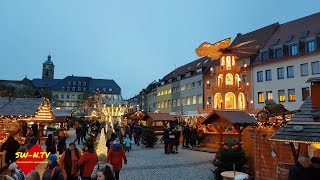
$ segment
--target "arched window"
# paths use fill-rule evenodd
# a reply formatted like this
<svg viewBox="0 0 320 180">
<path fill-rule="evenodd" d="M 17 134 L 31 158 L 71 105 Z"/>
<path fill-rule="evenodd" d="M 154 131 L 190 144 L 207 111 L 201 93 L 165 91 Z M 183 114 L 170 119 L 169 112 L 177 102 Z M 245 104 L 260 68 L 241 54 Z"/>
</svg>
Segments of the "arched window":
<svg viewBox="0 0 320 180">
<path fill-rule="evenodd" d="M 245 97 L 243 93 L 239 93 L 238 98 L 238 109 L 245 109 L 245 104 L 246 100 L 245 102 Z"/>
<path fill-rule="evenodd" d="M 214 97 L 214 109 L 221 109 L 222 98 L 221 93 L 216 93 Z"/>
<path fill-rule="evenodd" d="M 221 58 L 221 64 L 219 65 L 224 66 L 225 66 L 225 57 L 223 55 Z"/>
<path fill-rule="evenodd" d="M 223 75 L 221 74 L 219 74 L 218 79 L 218 86 L 221 87 L 223 82 Z"/>
<path fill-rule="evenodd" d="M 233 85 L 233 75 L 229 73 L 226 75 L 226 85 Z"/>
<path fill-rule="evenodd" d="M 232 57 L 228 56 L 226 58 L 226 69 L 229 70 L 231 69 L 231 58 Z"/>
<path fill-rule="evenodd" d="M 235 101 L 236 99 L 234 94 L 230 92 L 228 92 L 227 94 L 226 92 L 225 99 L 225 109 L 235 109 L 236 107 L 236 101 Z"/>
<path fill-rule="evenodd" d="M 232 66 L 235 66 L 235 56 L 232 56 Z"/>
<path fill-rule="evenodd" d="M 238 88 L 240 86 L 240 82 L 241 80 L 238 74 L 236 74 L 235 77 L 235 81 L 237 85 Z"/>
</svg>

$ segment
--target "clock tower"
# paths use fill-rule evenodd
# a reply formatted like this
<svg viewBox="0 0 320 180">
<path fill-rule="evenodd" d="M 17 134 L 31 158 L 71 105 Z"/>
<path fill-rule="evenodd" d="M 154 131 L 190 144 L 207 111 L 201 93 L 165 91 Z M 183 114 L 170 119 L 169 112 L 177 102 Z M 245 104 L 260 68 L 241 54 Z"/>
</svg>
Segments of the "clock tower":
<svg viewBox="0 0 320 180">
<path fill-rule="evenodd" d="M 51 58 L 50 54 L 49 54 L 46 61 L 43 64 L 42 79 L 54 79 L 54 65 L 52 61 L 51 62 Z"/>
</svg>

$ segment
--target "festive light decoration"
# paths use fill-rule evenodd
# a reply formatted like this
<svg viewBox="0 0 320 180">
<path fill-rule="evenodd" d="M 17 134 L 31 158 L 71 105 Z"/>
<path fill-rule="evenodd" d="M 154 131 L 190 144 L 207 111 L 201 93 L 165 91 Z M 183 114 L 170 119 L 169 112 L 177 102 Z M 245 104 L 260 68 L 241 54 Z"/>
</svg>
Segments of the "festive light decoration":
<svg viewBox="0 0 320 180">
<path fill-rule="evenodd" d="M 102 129 L 100 133 L 100 137 L 99 138 L 97 148 L 96 146 L 96 151 L 98 155 L 102 153 L 105 154 L 107 153 L 106 140 L 103 128 Z"/>
</svg>

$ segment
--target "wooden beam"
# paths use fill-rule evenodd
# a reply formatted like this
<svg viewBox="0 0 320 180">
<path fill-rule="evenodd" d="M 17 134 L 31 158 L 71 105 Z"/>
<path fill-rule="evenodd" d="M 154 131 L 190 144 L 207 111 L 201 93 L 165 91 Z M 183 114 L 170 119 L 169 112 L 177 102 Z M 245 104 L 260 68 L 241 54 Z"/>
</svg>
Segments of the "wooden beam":
<svg viewBox="0 0 320 180">
<path fill-rule="evenodd" d="M 293 143 L 294 142 L 290 142 L 290 145 L 291 149 L 294 159 L 295 163 L 299 162 L 298 161 L 298 155 Z M 300 143 L 299 144 L 300 146 Z"/>
</svg>

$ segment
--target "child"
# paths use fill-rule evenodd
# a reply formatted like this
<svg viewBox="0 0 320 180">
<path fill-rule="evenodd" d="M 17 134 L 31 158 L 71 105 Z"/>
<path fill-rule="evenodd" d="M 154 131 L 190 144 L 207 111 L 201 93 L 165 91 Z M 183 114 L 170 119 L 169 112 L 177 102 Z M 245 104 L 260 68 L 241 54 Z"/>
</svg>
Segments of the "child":
<svg viewBox="0 0 320 180">
<path fill-rule="evenodd" d="M 129 152 L 131 146 L 131 142 L 128 134 L 127 133 L 126 137 L 123 142 L 124 146 L 126 151 Z"/>
</svg>

